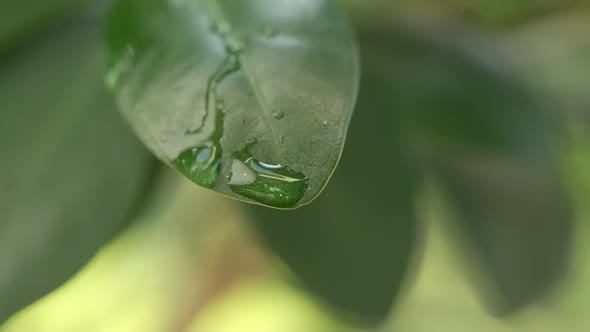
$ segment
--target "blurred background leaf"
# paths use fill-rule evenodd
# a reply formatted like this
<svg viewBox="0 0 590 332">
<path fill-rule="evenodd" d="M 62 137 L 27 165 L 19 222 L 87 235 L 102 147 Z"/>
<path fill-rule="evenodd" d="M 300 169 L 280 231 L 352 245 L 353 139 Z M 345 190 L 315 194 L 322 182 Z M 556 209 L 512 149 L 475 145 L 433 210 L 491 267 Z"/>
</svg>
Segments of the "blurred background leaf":
<svg viewBox="0 0 590 332">
<path fill-rule="evenodd" d="M 522 68 L 531 85 L 535 87 L 554 100 L 555 110 L 559 115 L 585 121 L 589 120 L 590 99 L 587 88 L 590 84 L 590 41 L 587 37 L 590 32 L 590 7 L 574 9 L 554 14 L 507 31 L 501 35 L 499 46 L 510 58 Z"/>
<path fill-rule="evenodd" d="M 146 332 L 207 331 L 235 331 L 238 325 L 246 331 L 260 331 L 281 325 L 283 331 L 311 331 L 326 332 L 324 328 L 337 324 L 317 310 L 319 306 L 275 277 L 270 269 L 270 265 L 256 240 L 244 223 L 243 205 L 194 185 L 177 174 L 167 170 L 159 175 L 147 209 L 137 216 L 132 226 L 102 249 L 96 257 L 67 284 L 21 312 L 1 327 L 2 332 L 56 331 L 71 332 L 117 332 L 142 331 Z M 216 316 L 216 311 L 226 312 L 224 301 L 237 296 L 246 302 L 230 301 L 229 306 L 239 303 L 239 315 L 232 314 L 233 319 Z M 285 319 L 291 319 L 292 323 L 284 327 Z M 268 318 L 269 309 L 273 310 L 273 316 Z M 252 319 L 251 314 L 262 319 Z"/>
<path fill-rule="evenodd" d="M 268 244 L 297 276 L 306 288 L 343 312 L 371 323 L 381 322 L 387 317 L 394 301 L 407 277 L 412 252 L 416 249 L 417 226 L 415 216 L 414 196 L 418 180 L 416 166 L 403 147 L 399 128 L 400 124 L 384 98 L 389 92 L 380 71 L 372 62 L 366 61 L 363 66 L 363 80 L 358 104 L 347 141 L 343 157 L 325 193 L 312 204 L 294 211 L 277 211 L 252 207 L 252 219 Z"/>
<path fill-rule="evenodd" d="M 473 246 L 464 247 L 468 256 L 474 254 L 475 261 L 467 260 L 470 264 L 482 266 L 491 276 L 493 280 L 492 288 L 485 293 L 486 299 L 493 301 L 493 310 L 498 314 L 509 313 L 542 298 L 557 287 L 568 270 L 573 229 L 573 216 L 569 199 L 555 174 L 541 171 L 533 165 L 499 157 L 487 159 L 456 160 L 442 165 L 440 173 L 451 197 L 450 202 L 457 210 L 456 218 L 462 222 L 460 232 L 469 237 L 466 241 Z M 469 247 L 479 251 L 470 253 Z"/>
<path fill-rule="evenodd" d="M 571 208 L 557 169 L 557 158 L 550 146 L 551 138 L 557 134 L 560 122 L 517 78 L 507 75 L 502 67 L 491 65 L 451 43 L 442 43 L 403 29 L 371 37 L 374 45 L 383 51 L 370 61 L 380 64 L 390 92 L 388 96 L 391 108 L 402 114 L 404 132 L 416 154 L 422 157 L 426 168 L 434 173 L 448 189 L 449 201 L 457 210 L 456 219 L 461 222 L 460 233 L 470 245 L 462 249 L 476 255 L 475 261 L 486 271 L 496 288 L 494 292 L 483 294 L 495 312 L 509 312 L 535 300 L 555 286 L 566 270 L 573 228 Z"/>
<path fill-rule="evenodd" d="M 0 67 L 0 97 L 2 101 L 0 121 L 0 321 L 62 284 L 91 258 L 95 252 L 128 223 L 140 200 L 146 193 L 155 162 L 124 125 L 104 88 L 101 75 L 103 65 L 100 49 L 100 35 L 95 22 L 76 21 L 47 34 L 41 42 L 5 56 Z"/>
<path fill-rule="evenodd" d="M 564 11 L 575 10 L 585 7 L 589 4 L 587 0 L 522 0 L 518 1 L 508 0 L 442 0 L 438 1 L 424 0 L 339 0 L 350 12 L 356 19 L 366 23 L 378 21 L 385 22 L 389 21 L 416 22 L 421 25 L 441 28 L 455 25 L 464 28 L 469 27 L 476 30 L 497 29 L 507 29 Z"/>
<path fill-rule="evenodd" d="M 37 34 L 41 34 L 44 30 L 54 25 L 59 25 L 59 21 L 64 19 L 68 15 L 83 7 L 84 4 L 89 1 L 83 0 L 21 0 L 17 1 L 11 0 L 0 0 L 0 55 L 17 44 L 21 44 Z"/>
</svg>

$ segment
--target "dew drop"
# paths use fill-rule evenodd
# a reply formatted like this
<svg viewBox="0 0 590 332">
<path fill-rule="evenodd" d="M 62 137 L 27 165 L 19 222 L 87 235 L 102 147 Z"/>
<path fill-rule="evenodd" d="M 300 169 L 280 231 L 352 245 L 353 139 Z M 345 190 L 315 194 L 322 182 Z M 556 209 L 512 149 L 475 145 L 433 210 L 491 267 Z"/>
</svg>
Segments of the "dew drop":
<svg viewBox="0 0 590 332">
<path fill-rule="evenodd" d="M 216 107 L 218 111 L 225 111 L 225 104 L 222 100 L 218 100 L 216 103 Z"/>
<path fill-rule="evenodd" d="M 213 187 L 218 175 L 220 166 L 220 155 L 218 149 L 212 144 L 199 147 L 187 149 L 179 154 L 179 155 L 172 163 L 179 171 L 193 181 L 202 186 L 209 188 Z"/>
<path fill-rule="evenodd" d="M 264 162 L 254 159 L 250 154 L 250 148 L 256 144 L 256 140 L 248 142 L 242 150 L 234 153 L 234 160 L 232 166 L 232 175 L 229 183 L 230 189 L 236 193 L 264 204 L 280 208 L 287 208 L 295 206 L 301 199 L 308 188 L 308 179 L 304 174 L 295 171 L 284 165 Z"/>
<path fill-rule="evenodd" d="M 226 46 L 228 51 L 235 54 L 244 51 L 245 47 L 245 44 L 241 41 L 237 39 L 232 38 L 228 38 L 226 42 Z"/>
<path fill-rule="evenodd" d="M 281 111 L 274 111 L 273 113 L 273 117 L 278 120 L 282 119 L 284 117 L 284 113 Z"/>
<path fill-rule="evenodd" d="M 329 121 L 325 120 L 321 123 L 325 126 L 328 125 L 328 122 Z"/>
</svg>

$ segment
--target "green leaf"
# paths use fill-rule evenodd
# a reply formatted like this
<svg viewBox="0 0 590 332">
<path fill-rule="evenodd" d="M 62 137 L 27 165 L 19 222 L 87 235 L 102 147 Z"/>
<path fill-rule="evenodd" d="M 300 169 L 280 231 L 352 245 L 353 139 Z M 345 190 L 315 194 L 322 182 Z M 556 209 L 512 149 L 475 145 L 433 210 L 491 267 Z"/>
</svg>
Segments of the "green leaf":
<svg viewBox="0 0 590 332">
<path fill-rule="evenodd" d="M 63 283 L 88 261 L 98 249 L 120 230 L 129 220 L 145 190 L 154 166 L 154 160 L 135 138 L 120 117 L 103 85 L 101 73 L 103 69 L 99 33 L 95 22 L 81 22 L 51 33 L 35 46 L 24 49 L 6 58 L 0 67 L 0 96 L 2 110 L 0 119 L 0 322 Z"/>
<path fill-rule="evenodd" d="M 543 167 L 537 167 L 534 163 L 498 156 L 487 156 L 442 161 L 439 171 L 465 232 L 471 237 L 471 241 L 480 256 L 484 270 L 493 276 L 493 292 L 484 293 L 493 311 L 498 314 L 510 313 L 543 297 L 556 287 L 567 269 L 570 257 L 573 228 L 573 218 L 570 201 L 556 175 Z"/>
<path fill-rule="evenodd" d="M 381 55 L 370 60 L 380 64 L 383 75 L 388 77 L 390 108 L 398 111 L 404 123 L 406 141 L 410 142 L 416 154 L 421 155 L 426 165 L 445 186 L 456 211 L 464 235 L 468 237 L 472 246 L 464 248 L 466 252 L 475 255 L 490 278 L 489 282 L 495 290 L 489 298 L 491 309 L 499 313 L 505 313 L 519 308 L 539 298 L 555 286 L 565 270 L 569 256 L 572 219 L 571 209 L 556 167 L 556 157 L 550 147 L 550 138 L 555 135 L 560 120 L 549 114 L 541 101 L 521 82 L 513 76 L 506 74 L 500 63 L 490 64 L 479 59 L 464 49 L 406 31 L 392 31 L 371 34 L 372 46 L 382 50 Z"/>
<path fill-rule="evenodd" d="M 330 0 L 245 0 L 241 1 L 219 0 L 119 0 L 112 12 L 107 38 L 110 54 L 110 70 L 107 76 L 107 82 L 116 95 L 121 110 L 137 134 L 156 156 L 175 168 L 197 184 L 244 201 L 280 208 L 293 208 L 309 203 L 321 192 L 339 160 L 355 99 L 359 74 L 356 45 L 350 25 Z"/>
<path fill-rule="evenodd" d="M 42 30 L 50 23 L 79 7 L 85 1 L 75 0 L 22 0 L 18 1 L 4 0 L 0 0 L 0 52 L 1 52 L 23 39 Z"/>
<path fill-rule="evenodd" d="M 404 149 L 399 134 L 399 122 L 384 101 L 389 92 L 372 61 L 366 61 L 363 70 L 363 78 L 358 109 L 355 114 L 343 158 L 324 194 L 313 203 L 294 211 L 279 211 L 252 206 L 252 218 L 269 246 L 277 253 L 299 278 L 304 287 L 337 308 L 360 318 L 366 323 L 378 323 L 386 318 L 406 276 L 411 253 L 416 240 L 415 193 L 417 184 L 416 167 Z M 368 54 L 363 54 L 363 58 L 369 58 Z"/>
</svg>

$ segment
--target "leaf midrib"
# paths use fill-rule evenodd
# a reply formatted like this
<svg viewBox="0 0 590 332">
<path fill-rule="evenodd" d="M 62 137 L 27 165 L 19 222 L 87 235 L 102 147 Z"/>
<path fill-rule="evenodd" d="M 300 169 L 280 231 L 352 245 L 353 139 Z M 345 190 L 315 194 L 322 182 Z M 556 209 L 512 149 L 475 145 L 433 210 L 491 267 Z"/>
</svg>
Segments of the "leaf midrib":
<svg viewBox="0 0 590 332">
<path fill-rule="evenodd" d="M 273 124 L 272 110 L 259 84 L 257 84 L 256 79 L 251 66 L 245 57 L 241 53 L 235 54 L 240 62 L 241 70 L 253 91 L 259 105 L 261 106 L 264 117 L 270 130 L 271 135 L 273 139 L 273 144 L 279 158 L 277 162 L 282 163 L 286 162 L 285 153 L 280 142 L 280 136 Z M 208 5 L 205 5 L 206 12 L 211 19 L 217 24 L 224 23 L 228 23 L 233 28 L 230 21 L 225 14 L 223 9 L 218 0 L 205 0 Z M 224 45 L 227 45 L 227 41 L 221 36 L 218 36 L 222 41 Z"/>
</svg>

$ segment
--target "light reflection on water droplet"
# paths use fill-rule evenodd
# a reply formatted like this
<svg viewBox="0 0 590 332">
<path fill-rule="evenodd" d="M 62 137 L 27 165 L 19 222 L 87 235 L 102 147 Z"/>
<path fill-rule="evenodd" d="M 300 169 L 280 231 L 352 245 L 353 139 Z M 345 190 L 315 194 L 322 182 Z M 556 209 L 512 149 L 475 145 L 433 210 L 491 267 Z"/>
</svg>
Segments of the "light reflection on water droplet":
<svg viewBox="0 0 590 332">
<path fill-rule="evenodd" d="M 231 173 L 230 180 L 228 183 L 230 185 L 250 185 L 256 181 L 256 174 L 243 162 L 235 158 L 232 163 Z"/>
<path fill-rule="evenodd" d="M 288 166 L 259 161 L 253 158 L 250 154 L 250 150 L 256 143 L 256 139 L 246 144 L 242 150 L 234 153 L 234 160 L 232 168 L 232 176 L 228 184 L 231 190 L 243 196 L 267 205 L 282 208 L 287 208 L 295 206 L 301 199 L 308 188 L 308 179 L 304 174 L 291 170 Z"/>
</svg>

